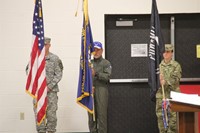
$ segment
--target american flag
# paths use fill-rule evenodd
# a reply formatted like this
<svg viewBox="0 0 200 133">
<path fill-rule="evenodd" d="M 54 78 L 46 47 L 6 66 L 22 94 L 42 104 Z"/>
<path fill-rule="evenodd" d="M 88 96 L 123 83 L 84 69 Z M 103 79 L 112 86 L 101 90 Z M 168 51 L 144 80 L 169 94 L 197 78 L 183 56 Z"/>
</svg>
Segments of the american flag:
<svg viewBox="0 0 200 133">
<path fill-rule="evenodd" d="M 26 92 L 28 93 L 36 99 L 37 103 L 35 107 L 37 111 L 36 117 L 37 121 L 38 125 L 39 124 L 42 122 L 46 115 L 47 101 L 47 86 L 45 68 L 45 56 L 44 37 L 43 17 L 42 12 L 42 4 L 41 0 L 36 0 L 35 3 L 35 7 L 33 17 L 33 38 L 31 55 L 29 64 L 28 65 L 28 74 L 26 86 Z"/>
</svg>

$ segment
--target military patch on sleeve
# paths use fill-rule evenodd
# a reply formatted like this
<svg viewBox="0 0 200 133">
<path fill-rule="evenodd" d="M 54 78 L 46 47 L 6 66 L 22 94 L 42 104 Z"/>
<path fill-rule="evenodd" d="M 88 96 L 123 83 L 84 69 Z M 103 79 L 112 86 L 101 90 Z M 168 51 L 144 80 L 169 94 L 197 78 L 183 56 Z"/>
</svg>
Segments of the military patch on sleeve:
<svg viewBox="0 0 200 133">
<path fill-rule="evenodd" d="M 109 63 L 106 67 L 106 69 L 112 69 L 112 67 Z"/>
<path fill-rule="evenodd" d="M 63 70 L 63 65 L 61 59 L 60 61 L 59 59 L 58 64 L 61 70 Z"/>
</svg>

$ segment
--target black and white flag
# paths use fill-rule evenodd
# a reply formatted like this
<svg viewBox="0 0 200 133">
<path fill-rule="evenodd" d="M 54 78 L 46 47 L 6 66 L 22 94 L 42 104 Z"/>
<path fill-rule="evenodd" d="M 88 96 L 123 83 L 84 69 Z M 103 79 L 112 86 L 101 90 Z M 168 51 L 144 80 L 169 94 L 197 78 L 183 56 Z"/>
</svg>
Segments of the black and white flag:
<svg viewBox="0 0 200 133">
<path fill-rule="evenodd" d="M 163 52 L 164 52 L 164 43 L 161 31 L 160 22 L 158 11 L 157 7 L 156 0 L 152 0 L 152 4 L 151 19 L 150 36 L 150 40 L 148 48 L 149 67 L 149 75 L 148 82 L 151 88 L 151 98 L 152 100 L 155 99 L 155 95 L 157 91 L 160 86 L 159 75 L 159 65 L 161 61 Z"/>
</svg>

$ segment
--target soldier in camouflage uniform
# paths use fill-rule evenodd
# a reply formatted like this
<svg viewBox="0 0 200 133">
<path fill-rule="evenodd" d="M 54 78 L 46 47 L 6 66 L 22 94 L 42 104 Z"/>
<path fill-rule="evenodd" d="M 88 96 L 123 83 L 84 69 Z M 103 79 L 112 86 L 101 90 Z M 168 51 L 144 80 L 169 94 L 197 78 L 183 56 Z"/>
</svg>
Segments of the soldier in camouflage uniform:
<svg viewBox="0 0 200 133">
<path fill-rule="evenodd" d="M 103 53 L 102 44 L 99 42 L 94 42 L 94 46 L 95 50 L 94 60 L 92 60 L 93 67 L 92 71 L 93 79 L 93 84 L 94 102 L 95 116 L 96 120 L 94 122 L 93 117 L 89 112 L 88 115 L 90 133 L 107 133 L 107 116 L 108 98 L 108 83 L 110 78 L 111 72 L 111 66 L 110 62 L 102 57 L 102 51 Z"/>
<path fill-rule="evenodd" d="M 170 98 L 170 91 L 174 91 L 179 92 L 180 90 L 179 86 L 181 77 L 182 71 L 180 64 L 176 61 L 172 60 L 173 52 L 173 45 L 169 44 L 165 44 L 165 51 L 163 54 L 163 56 L 164 58 L 160 64 L 160 84 L 164 86 L 165 98 Z M 158 123 L 158 125 L 160 133 L 175 133 L 177 132 L 176 119 L 176 112 L 169 111 L 169 121 L 167 129 L 164 128 L 163 120 L 162 115 L 162 101 L 163 97 L 162 92 L 162 88 L 160 87 L 156 94 L 156 112 Z"/>
<path fill-rule="evenodd" d="M 46 119 L 39 125 L 36 124 L 36 126 L 38 133 L 46 133 L 46 132 L 50 133 L 54 133 L 56 132 L 57 120 L 56 112 L 58 108 L 57 102 L 58 104 L 58 99 L 57 92 L 59 92 L 58 83 L 61 80 L 62 76 L 63 66 L 61 61 L 58 56 L 50 52 L 49 53 L 50 43 L 51 39 L 46 37 L 45 38 L 45 49 L 46 67 L 45 65 L 46 72 L 47 88 L 48 86 L 47 97 L 48 101 L 47 102 Z M 36 102 L 34 99 L 34 107 L 35 107 Z M 33 109 L 36 114 L 36 108 Z"/>
</svg>

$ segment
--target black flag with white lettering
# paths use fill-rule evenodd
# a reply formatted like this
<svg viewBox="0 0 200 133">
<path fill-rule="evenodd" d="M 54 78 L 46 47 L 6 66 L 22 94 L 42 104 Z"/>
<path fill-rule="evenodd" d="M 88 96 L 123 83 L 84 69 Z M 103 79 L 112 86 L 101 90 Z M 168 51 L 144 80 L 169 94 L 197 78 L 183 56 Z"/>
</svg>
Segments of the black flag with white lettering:
<svg viewBox="0 0 200 133">
<path fill-rule="evenodd" d="M 157 91 L 160 86 L 159 75 L 159 65 L 161 61 L 163 56 L 162 55 L 164 51 L 164 43 L 161 31 L 160 22 L 158 11 L 157 7 L 156 0 L 152 0 L 152 4 L 151 19 L 150 36 L 150 40 L 148 48 L 148 52 L 149 66 L 149 75 L 148 82 L 151 88 L 151 98 L 154 102 L 155 98 L 155 95 Z"/>
</svg>

